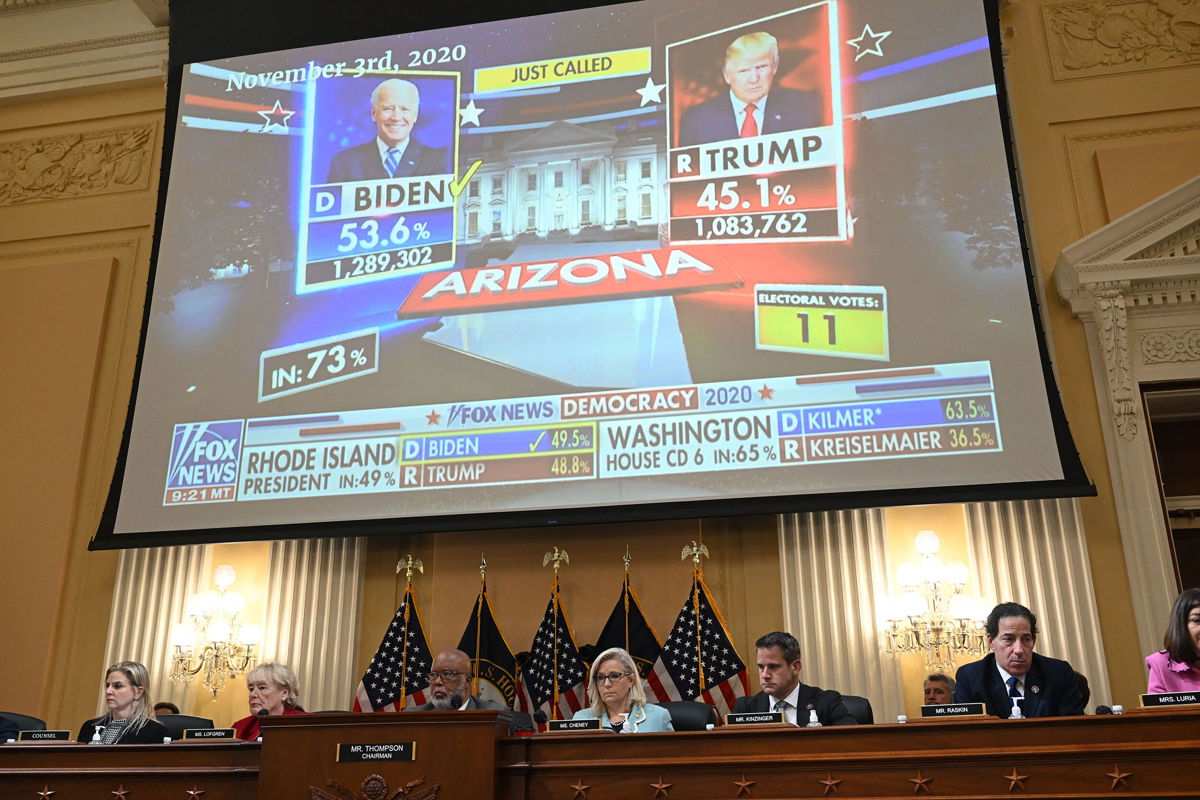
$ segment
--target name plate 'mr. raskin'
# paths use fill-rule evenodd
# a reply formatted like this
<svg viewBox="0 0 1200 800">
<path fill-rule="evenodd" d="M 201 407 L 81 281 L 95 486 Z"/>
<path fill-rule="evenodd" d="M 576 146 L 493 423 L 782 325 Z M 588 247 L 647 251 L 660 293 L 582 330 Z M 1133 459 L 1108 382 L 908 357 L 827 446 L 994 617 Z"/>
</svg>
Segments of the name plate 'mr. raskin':
<svg viewBox="0 0 1200 800">
<path fill-rule="evenodd" d="M 1154 707 L 1188 705 L 1200 704 L 1200 692 L 1194 691 L 1151 694 L 1141 694 L 1142 707 Z"/>
<path fill-rule="evenodd" d="M 396 742 L 392 743 L 337 744 L 337 762 L 393 761 L 415 761 L 415 742 Z"/>
<path fill-rule="evenodd" d="M 975 716 L 982 716 L 986 714 L 983 703 L 952 703 L 954 704 L 930 705 L 921 705 L 921 711 L 922 717 Z"/>
</svg>

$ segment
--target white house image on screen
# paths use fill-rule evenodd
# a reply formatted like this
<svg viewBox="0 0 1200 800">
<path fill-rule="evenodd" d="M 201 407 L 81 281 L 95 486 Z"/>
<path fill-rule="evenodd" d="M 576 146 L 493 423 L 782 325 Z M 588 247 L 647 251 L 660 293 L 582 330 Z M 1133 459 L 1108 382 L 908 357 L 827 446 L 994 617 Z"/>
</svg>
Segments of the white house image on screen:
<svg viewBox="0 0 1200 800">
<path fill-rule="evenodd" d="M 532 132 L 487 133 L 483 130 L 466 143 L 464 164 L 481 158 L 484 163 L 468 185 L 465 201 L 460 204 L 460 231 L 465 245 L 497 239 L 569 239 L 594 235 L 600 238 L 654 239 L 664 204 L 665 162 L 657 147 L 661 132 L 657 127 L 641 128 L 634 119 L 620 125 L 588 126 L 558 120 Z"/>
</svg>

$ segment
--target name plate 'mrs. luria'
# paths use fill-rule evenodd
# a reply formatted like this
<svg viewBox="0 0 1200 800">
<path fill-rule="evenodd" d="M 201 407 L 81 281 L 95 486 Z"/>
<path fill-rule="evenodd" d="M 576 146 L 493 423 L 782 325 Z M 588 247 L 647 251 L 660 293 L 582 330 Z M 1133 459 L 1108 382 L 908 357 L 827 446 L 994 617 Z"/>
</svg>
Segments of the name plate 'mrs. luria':
<svg viewBox="0 0 1200 800">
<path fill-rule="evenodd" d="M 1141 695 L 1142 707 L 1156 707 L 1200 704 L 1200 692 L 1194 691 L 1148 694 Z"/>
</svg>

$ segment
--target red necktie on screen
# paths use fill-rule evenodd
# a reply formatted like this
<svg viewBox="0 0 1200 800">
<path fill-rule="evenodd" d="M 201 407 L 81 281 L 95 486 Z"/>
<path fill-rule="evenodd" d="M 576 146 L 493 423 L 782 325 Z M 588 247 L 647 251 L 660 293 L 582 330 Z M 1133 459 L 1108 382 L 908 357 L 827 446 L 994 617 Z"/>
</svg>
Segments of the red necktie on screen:
<svg viewBox="0 0 1200 800">
<path fill-rule="evenodd" d="M 754 114 L 756 106 L 752 103 L 746 105 L 745 110 L 745 116 L 740 133 L 740 138 L 754 137 L 759 135 L 758 126 Z"/>
</svg>

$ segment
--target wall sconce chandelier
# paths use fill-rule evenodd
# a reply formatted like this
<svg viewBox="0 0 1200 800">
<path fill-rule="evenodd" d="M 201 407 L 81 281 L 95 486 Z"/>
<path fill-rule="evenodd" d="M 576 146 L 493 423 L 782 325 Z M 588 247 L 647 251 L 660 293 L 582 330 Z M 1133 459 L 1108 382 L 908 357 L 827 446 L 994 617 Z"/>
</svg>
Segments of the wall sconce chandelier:
<svg viewBox="0 0 1200 800">
<path fill-rule="evenodd" d="M 175 625 L 172 632 L 173 653 L 170 676 L 173 681 L 186 682 L 199 673 L 204 672 L 203 684 L 215 698 L 228 679 L 237 679 L 256 663 L 255 649 L 261 637 L 257 626 L 242 625 L 239 618 L 244 606 L 244 599 L 240 593 L 228 591 L 237 577 L 233 566 L 221 565 L 214 572 L 214 582 L 219 589 L 190 597 L 186 606 L 190 624 L 183 623 Z"/>
<path fill-rule="evenodd" d="M 984 628 L 987 609 L 982 600 L 962 594 L 968 579 L 968 568 L 961 562 L 944 563 L 935 555 L 941 544 L 933 530 L 924 530 L 917 533 L 915 545 L 922 558 L 920 564 L 903 563 L 897 571 L 897 580 L 905 594 L 887 598 L 883 615 L 889 621 L 885 632 L 887 653 L 894 656 L 921 654 L 927 671 L 953 674 L 956 659 L 965 656 L 981 656 L 986 650 Z"/>
</svg>

